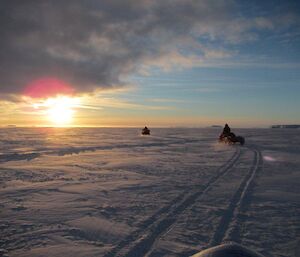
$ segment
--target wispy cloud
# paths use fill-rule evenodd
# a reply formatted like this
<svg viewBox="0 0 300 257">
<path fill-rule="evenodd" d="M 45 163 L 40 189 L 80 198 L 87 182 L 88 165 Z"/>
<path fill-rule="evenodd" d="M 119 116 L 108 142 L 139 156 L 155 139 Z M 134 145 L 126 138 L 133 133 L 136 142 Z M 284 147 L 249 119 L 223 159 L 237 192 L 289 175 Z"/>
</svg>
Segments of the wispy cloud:
<svg viewBox="0 0 300 257">
<path fill-rule="evenodd" d="M 150 98 L 152 99 L 148 99 L 146 100 L 150 102 L 161 103 L 185 103 L 186 101 L 182 99 L 178 99 L 164 98 Z"/>
<path fill-rule="evenodd" d="M 140 104 L 133 102 L 128 101 L 117 98 L 111 98 L 113 97 L 107 98 L 109 97 L 104 97 L 100 99 L 98 99 L 96 100 L 94 105 L 93 105 L 96 109 L 96 107 L 101 108 L 106 107 L 120 109 L 145 110 L 169 110 L 174 109 L 176 108 L 168 106 L 150 105 L 144 104 Z"/>
</svg>

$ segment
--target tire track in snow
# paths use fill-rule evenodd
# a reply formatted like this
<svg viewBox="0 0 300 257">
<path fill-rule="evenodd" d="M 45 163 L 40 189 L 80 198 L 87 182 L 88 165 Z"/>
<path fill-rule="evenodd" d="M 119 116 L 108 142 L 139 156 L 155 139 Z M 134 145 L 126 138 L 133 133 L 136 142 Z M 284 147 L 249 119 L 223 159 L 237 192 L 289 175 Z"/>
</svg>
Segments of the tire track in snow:
<svg viewBox="0 0 300 257">
<path fill-rule="evenodd" d="M 224 241 L 233 241 L 239 243 L 240 243 L 241 235 L 241 230 L 240 232 L 241 225 L 245 222 L 245 218 L 244 213 L 247 207 L 250 205 L 252 192 L 255 185 L 254 182 L 257 173 L 262 166 L 263 164 L 263 159 L 260 151 L 256 150 L 252 150 L 257 152 L 257 167 L 256 171 L 252 175 L 245 191 L 241 198 L 242 200 L 236 211 L 232 221 L 233 221 L 224 239 Z"/>
<path fill-rule="evenodd" d="M 179 215 L 189 207 L 194 204 L 198 197 L 208 192 L 211 188 L 220 178 L 228 173 L 238 160 L 241 154 L 240 148 L 237 148 L 232 157 L 223 165 L 219 168 L 217 174 L 210 179 L 201 189 L 196 189 L 191 192 L 188 189 L 181 194 L 168 205 L 157 212 L 141 224 L 141 228 L 129 235 L 124 239 L 113 249 L 104 255 L 104 257 L 127 257 L 144 256 L 151 251 L 152 247 L 162 234 L 169 230 L 170 227 L 176 222 Z"/>
<path fill-rule="evenodd" d="M 253 185 L 254 179 L 262 163 L 262 159 L 260 151 L 253 149 L 254 155 L 254 159 L 249 171 L 243 179 L 239 187 L 232 197 L 225 213 L 222 217 L 220 222 L 210 242 L 210 247 L 215 246 L 225 241 L 235 241 L 239 236 L 239 223 L 242 211 L 244 207 L 249 201 L 248 195 L 250 190 Z"/>
</svg>

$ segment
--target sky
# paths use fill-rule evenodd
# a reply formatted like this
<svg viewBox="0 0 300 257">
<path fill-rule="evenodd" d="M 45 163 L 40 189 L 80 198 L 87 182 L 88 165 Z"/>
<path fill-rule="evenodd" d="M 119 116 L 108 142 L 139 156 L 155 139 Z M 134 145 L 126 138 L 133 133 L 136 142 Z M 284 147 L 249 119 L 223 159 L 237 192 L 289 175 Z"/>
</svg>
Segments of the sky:
<svg viewBox="0 0 300 257">
<path fill-rule="evenodd" d="M 267 127 L 273 124 L 300 124 L 300 1 L 291 1 L 177 0 L 140 0 L 32 1 L 2 0 L 0 6 L 0 126 L 14 125 L 21 126 L 103 126 L 196 127 L 229 124 L 235 127 Z"/>
</svg>

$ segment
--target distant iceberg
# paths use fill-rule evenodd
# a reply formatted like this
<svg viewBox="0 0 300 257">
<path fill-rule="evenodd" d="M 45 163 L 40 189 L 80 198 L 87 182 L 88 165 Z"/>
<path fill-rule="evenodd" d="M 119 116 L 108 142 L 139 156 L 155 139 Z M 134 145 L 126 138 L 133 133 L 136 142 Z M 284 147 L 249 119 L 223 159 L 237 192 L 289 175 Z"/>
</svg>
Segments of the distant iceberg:
<svg viewBox="0 0 300 257">
<path fill-rule="evenodd" d="M 291 128 L 295 129 L 300 128 L 300 125 L 293 124 L 291 125 L 273 125 L 270 127 L 274 129 L 275 128 Z"/>
</svg>

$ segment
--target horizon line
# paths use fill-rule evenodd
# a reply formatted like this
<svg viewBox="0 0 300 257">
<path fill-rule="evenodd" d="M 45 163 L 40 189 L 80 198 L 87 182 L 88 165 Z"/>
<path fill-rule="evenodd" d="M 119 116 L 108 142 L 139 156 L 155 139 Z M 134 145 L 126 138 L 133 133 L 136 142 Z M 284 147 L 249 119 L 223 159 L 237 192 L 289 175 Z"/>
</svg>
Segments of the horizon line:
<svg viewBox="0 0 300 257">
<path fill-rule="evenodd" d="M 14 129 L 15 128 L 64 128 L 62 129 L 71 128 L 134 128 L 139 129 L 143 127 L 144 126 L 132 125 L 134 126 L 129 126 L 119 125 L 121 126 L 115 125 L 94 125 L 96 126 L 90 125 L 82 126 L 78 125 L 64 126 L 60 126 L 40 125 L 29 126 L 23 125 L 0 125 L 0 128 Z M 214 129 L 223 128 L 223 125 L 217 125 L 197 126 L 151 126 L 147 125 L 147 127 L 154 128 L 184 128 L 188 129 L 205 128 L 209 128 Z M 272 128 L 272 126 L 277 126 L 274 123 L 273 125 L 259 126 L 253 126 L 249 127 L 241 126 L 231 126 L 232 128 L 243 129 L 255 129 Z M 281 124 L 284 125 L 296 125 L 294 124 Z"/>
</svg>

